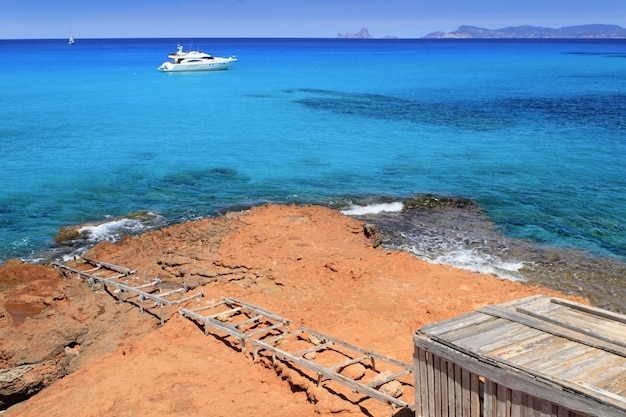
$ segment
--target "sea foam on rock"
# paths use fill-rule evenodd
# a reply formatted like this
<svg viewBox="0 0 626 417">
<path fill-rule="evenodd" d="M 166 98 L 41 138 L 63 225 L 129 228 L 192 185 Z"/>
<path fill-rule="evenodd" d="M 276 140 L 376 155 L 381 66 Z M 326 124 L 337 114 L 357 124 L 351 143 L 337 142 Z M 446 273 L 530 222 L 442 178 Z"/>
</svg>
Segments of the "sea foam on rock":
<svg viewBox="0 0 626 417">
<path fill-rule="evenodd" d="M 76 225 L 70 225 L 62 227 L 55 238 L 55 243 L 66 243 L 77 240 L 88 240 L 101 241 L 114 240 L 115 236 L 124 230 L 130 231 L 137 228 L 139 232 L 146 229 L 142 224 L 153 221 L 159 217 L 155 214 L 150 212 L 141 211 L 118 217 L 94 222 L 88 222 Z"/>
</svg>

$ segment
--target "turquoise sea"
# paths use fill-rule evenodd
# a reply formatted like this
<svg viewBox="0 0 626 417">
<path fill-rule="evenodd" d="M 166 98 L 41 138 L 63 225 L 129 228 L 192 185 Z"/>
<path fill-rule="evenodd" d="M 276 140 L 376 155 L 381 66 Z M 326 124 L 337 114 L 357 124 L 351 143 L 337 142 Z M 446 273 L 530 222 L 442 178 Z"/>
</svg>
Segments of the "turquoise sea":
<svg viewBox="0 0 626 417">
<path fill-rule="evenodd" d="M 195 218 L 218 215 L 222 210 L 266 202 L 326 204 L 378 225 L 385 235 L 385 245 L 410 251 L 418 257 L 513 279 L 540 281 L 569 292 L 589 295 L 595 304 L 624 312 L 626 303 L 626 40 L 457 40 L 227 39 L 77 39 L 73 46 L 62 40 L 0 40 L 0 54 L 6 59 L 0 70 L 0 262 L 15 257 L 39 263 L 78 253 L 96 242 Z M 186 49 L 199 49 L 217 56 L 238 56 L 238 61 L 228 71 L 172 74 L 156 71 L 179 41 Z M 93 222 L 78 240 L 58 244 L 54 239 L 62 226 Z M 134 212 L 147 212 L 147 220 L 126 217 Z"/>
</svg>

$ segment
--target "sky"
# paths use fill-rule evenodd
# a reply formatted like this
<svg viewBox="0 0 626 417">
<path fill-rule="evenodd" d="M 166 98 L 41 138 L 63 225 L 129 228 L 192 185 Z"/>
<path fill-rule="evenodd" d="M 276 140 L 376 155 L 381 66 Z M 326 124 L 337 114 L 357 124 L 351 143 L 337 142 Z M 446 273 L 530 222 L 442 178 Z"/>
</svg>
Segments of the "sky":
<svg viewBox="0 0 626 417">
<path fill-rule="evenodd" d="M 354 33 L 366 27 L 373 37 L 396 36 L 402 38 L 418 38 L 435 31 L 451 32 L 461 25 L 468 25 L 491 29 L 495 29 L 511 26 L 530 25 L 557 28 L 565 26 L 600 23 L 626 26 L 626 2 L 621 0 L 349 0 L 0 0 L 0 39 L 66 38 L 71 30 L 76 38 L 125 38 L 160 37 L 171 38 L 252 37 L 333 38 L 339 33 Z"/>
</svg>

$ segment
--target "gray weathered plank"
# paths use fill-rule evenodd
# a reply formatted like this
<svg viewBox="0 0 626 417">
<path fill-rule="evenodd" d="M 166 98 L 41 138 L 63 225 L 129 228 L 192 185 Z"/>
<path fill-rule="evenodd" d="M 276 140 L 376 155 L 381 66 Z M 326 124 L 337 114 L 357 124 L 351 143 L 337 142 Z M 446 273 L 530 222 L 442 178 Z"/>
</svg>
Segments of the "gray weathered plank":
<svg viewBox="0 0 626 417">
<path fill-rule="evenodd" d="M 585 332 L 576 331 L 523 314 L 516 312 L 509 311 L 497 306 L 488 306 L 480 309 L 478 312 L 513 321 L 562 337 L 598 348 L 609 351 L 621 356 L 626 356 L 626 348 L 584 333 Z"/>
</svg>

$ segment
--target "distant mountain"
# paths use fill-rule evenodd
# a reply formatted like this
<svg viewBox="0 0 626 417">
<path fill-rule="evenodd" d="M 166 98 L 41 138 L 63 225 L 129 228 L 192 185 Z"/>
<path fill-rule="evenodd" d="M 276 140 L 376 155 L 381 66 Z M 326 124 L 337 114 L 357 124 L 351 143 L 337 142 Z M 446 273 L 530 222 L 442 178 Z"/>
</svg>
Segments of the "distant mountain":
<svg viewBox="0 0 626 417">
<path fill-rule="evenodd" d="M 588 25 L 570 26 L 556 29 L 552 28 L 540 27 L 527 25 L 515 27 L 508 27 L 494 30 L 471 26 L 461 26 L 455 31 L 446 33 L 444 32 L 435 32 L 425 35 L 424 38 L 454 38 L 458 39 L 483 38 L 587 38 L 626 38 L 626 29 L 617 25 L 592 24 Z"/>
</svg>

